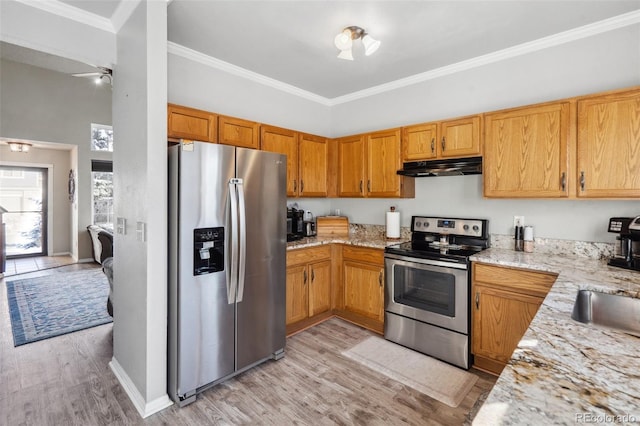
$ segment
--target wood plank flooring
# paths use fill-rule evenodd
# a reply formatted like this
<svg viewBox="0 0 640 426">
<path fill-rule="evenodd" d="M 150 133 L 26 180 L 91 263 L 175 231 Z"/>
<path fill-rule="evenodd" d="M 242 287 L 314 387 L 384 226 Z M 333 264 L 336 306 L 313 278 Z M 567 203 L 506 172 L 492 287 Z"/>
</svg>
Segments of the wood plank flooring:
<svg viewBox="0 0 640 426">
<path fill-rule="evenodd" d="M 138 425 L 234 425 L 238 424 L 293 425 L 459 425 L 469 423 L 469 411 L 474 411 L 495 382 L 495 378 L 476 370 L 469 370 L 480 378 L 458 408 L 452 408 L 346 358 L 340 354 L 370 336 L 371 332 L 344 321 L 334 318 L 289 338 L 283 360 L 270 361 L 199 395 L 196 402 L 183 408 L 173 406 L 144 420 L 140 417 L 108 366 L 112 353 L 112 324 L 105 325 L 14 348 L 6 298 L 6 279 L 1 279 L 0 284 L 0 425 Z M 44 272 L 53 273 L 97 266 L 83 264 L 54 269 Z"/>
</svg>

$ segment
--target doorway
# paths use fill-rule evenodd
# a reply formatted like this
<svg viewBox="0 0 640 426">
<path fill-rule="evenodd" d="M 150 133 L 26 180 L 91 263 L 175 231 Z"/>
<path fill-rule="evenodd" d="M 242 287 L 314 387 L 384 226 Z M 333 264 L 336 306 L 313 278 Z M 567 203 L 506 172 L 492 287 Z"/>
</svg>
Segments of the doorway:
<svg viewBox="0 0 640 426">
<path fill-rule="evenodd" d="M 8 259 L 14 258 L 40 256 L 47 256 L 47 236 L 48 168 L 12 166 L 0 166 L 0 207 L 7 211 L 2 215 L 5 224 L 6 254 Z"/>
</svg>

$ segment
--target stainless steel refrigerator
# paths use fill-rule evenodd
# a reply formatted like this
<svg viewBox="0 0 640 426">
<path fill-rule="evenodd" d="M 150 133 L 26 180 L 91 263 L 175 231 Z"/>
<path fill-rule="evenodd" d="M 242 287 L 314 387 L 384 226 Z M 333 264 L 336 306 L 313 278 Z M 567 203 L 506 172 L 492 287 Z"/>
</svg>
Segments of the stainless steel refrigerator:
<svg viewBox="0 0 640 426">
<path fill-rule="evenodd" d="M 286 156 L 279 154 L 209 143 L 184 141 L 169 148 L 169 322 L 168 327 L 169 395 L 182 406 L 194 401 L 197 393 L 269 359 L 280 359 L 284 354 L 285 340 L 286 238 Z"/>
</svg>

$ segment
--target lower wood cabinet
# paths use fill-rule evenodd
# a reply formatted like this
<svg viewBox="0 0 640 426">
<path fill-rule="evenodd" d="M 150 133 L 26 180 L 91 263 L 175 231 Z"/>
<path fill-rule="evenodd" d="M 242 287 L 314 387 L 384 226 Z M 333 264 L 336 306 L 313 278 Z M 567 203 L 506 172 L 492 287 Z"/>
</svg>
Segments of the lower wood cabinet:
<svg viewBox="0 0 640 426">
<path fill-rule="evenodd" d="M 287 251 L 286 296 L 286 324 L 287 334 L 293 333 L 332 316 L 331 295 L 331 280 L 332 276 L 331 257 L 331 246 L 322 246 Z"/>
<path fill-rule="evenodd" d="M 383 333 L 384 309 L 384 269 L 383 250 L 363 247 L 348 246 L 344 245 L 342 252 L 342 277 L 337 299 L 337 314 L 343 318 L 379 333 Z"/>
<path fill-rule="evenodd" d="M 507 363 L 556 278 L 555 274 L 505 267 L 474 263 L 472 271 L 472 348 L 475 367 L 498 375 Z"/>
</svg>

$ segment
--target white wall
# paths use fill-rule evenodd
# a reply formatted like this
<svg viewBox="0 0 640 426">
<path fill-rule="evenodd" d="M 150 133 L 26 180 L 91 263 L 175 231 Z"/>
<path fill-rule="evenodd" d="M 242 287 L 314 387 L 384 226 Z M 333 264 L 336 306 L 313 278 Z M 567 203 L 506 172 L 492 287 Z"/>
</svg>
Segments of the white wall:
<svg viewBox="0 0 640 426">
<path fill-rule="evenodd" d="M 235 76 L 176 55 L 170 54 L 168 60 L 169 67 L 168 71 L 169 87 L 168 96 L 169 102 L 218 113 L 314 134 L 325 135 L 330 134 L 330 111 L 329 107 Z"/>
<path fill-rule="evenodd" d="M 440 78 L 394 91 L 332 107 L 332 135 L 337 136 L 455 117 L 636 85 L 640 85 L 640 25 L 635 25 L 523 56 Z M 383 200 L 331 199 L 325 210 L 339 208 L 355 223 L 384 224 L 384 212 L 392 205 L 397 205 L 402 214 L 402 226 L 409 226 L 411 214 L 437 214 L 489 218 L 491 233 L 508 234 L 512 232 L 512 215 L 524 215 L 527 224 L 535 225 L 536 236 L 563 239 L 608 242 L 614 241 L 614 234 L 607 234 L 608 218 L 614 216 L 634 216 L 640 214 L 640 200 L 623 201 L 504 200 L 482 198 L 482 180 L 480 176 L 458 177 L 418 178 L 416 182 L 416 198 L 407 200 Z"/>
<path fill-rule="evenodd" d="M 140 413 L 144 417 L 170 404 L 167 394 L 167 264 L 167 122 L 166 118 L 167 84 L 166 4 L 162 2 L 140 2 L 117 36 L 117 66 L 114 71 L 113 113 L 114 133 L 118 133 L 119 149 L 114 152 L 115 217 L 126 219 L 126 232 L 114 234 L 115 253 L 114 258 L 114 337 L 112 366 Z M 137 231 L 138 223 L 146 226 L 146 242 Z"/>
<path fill-rule="evenodd" d="M 111 153 L 91 151 L 91 122 L 111 125 L 111 89 L 107 86 L 96 86 L 90 79 L 78 78 L 37 67 L 5 60 L 0 60 L 0 137 L 57 143 L 77 146 L 76 161 L 68 163 L 66 174 L 68 179 L 69 168 L 73 168 L 77 175 L 77 225 L 72 228 L 77 234 L 71 237 L 70 225 L 60 228 L 55 227 L 50 230 L 57 245 L 55 252 L 71 252 L 80 259 L 92 259 L 91 242 L 86 228 L 91 222 L 91 159 L 111 160 Z M 23 154 L 22 159 L 26 156 L 37 157 L 39 151 L 35 148 L 33 153 Z M 61 193 L 56 195 L 67 197 L 66 179 Z M 68 210 L 69 221 L 74 221 L 71 217 L 73 210 Z"/>
<path fill-rule="evenodd" d="M 96 66 L 102 66 L 111 68 L 115 60 L 115 34 L 102 30 L 59 16 L 49 13 L 16 1 L 2 0 L 0 4 L 0 40 Z"/>
</svg>

